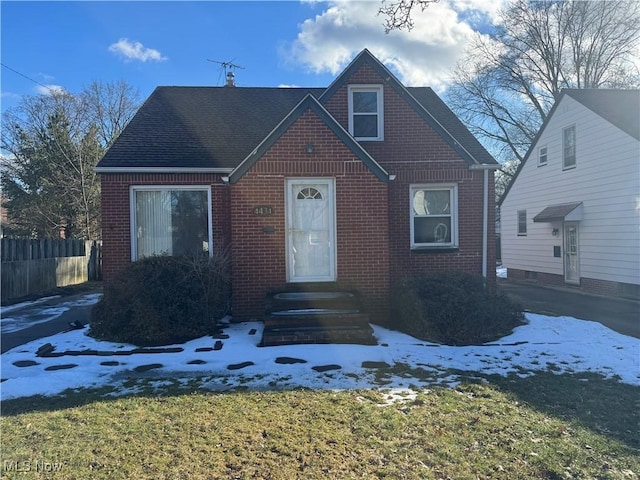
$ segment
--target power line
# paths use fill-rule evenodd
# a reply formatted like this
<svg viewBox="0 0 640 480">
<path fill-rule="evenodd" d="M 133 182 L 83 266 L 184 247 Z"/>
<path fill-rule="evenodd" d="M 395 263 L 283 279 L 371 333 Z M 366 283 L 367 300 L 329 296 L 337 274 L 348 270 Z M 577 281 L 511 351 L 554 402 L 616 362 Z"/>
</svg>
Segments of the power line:
<svg viewBox="0 0 640 480">
<path fill-rule="evenodd" d="M 55 90 L 49 86 L 45 85 L 14 69 L 3 63 L 0 63 L 1 66 L 23 77 L 28 80 L 33 82 L 45 88 L 54 94 Z"/>
</svg>

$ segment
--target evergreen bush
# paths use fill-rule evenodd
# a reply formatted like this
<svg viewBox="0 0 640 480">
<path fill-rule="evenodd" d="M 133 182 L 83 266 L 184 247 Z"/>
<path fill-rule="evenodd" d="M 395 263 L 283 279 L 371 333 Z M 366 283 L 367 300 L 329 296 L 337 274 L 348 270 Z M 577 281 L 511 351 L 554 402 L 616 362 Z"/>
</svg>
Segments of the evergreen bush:
<svg viewBox="0 0 640 480">
<path fill-rule="evenodd" d="M 224 255 L 209 257 L 184 257 L 160 255 L 148 257 L 134 262 L 119 272 L 116 277 L 105 286 L 103 298 L 92 310 L 89 335 L 104 340 L 130 343 L 140 346 L 152 346 L 183 342 L 206 335 L 211 335 L 216 331 L 219 320 L 230 311 L 231 287 L 228 258 Z"/>
<path fill-rule="evenodd" d="M 525 323 L 521 307 L 509 300 L 506 296 L 498 294 L 488 288 L 483 277 L 462 272 L 441 272 L 407 277 L 396 287 L 392 300 L 393 317 L 399 330 L 423 340 L 450 345 L 464 345 L 481 344 L 496 340 L 512 332 L 514 328 Z"/>
</svg>

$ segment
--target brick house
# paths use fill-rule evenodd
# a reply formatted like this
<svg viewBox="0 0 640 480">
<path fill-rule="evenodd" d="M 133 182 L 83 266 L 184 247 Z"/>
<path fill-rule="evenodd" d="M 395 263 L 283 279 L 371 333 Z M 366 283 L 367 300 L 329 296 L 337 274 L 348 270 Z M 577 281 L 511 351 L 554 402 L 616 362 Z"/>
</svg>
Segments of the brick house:
<svg viewBox="0 0 640 480">
<path fill-rule="evenodd" d="M 409 273 L 452 269 L 484 274 L 490 282 L 495 281 L 495 243 L 489 235 L 494 222 L 494 173 L 496 162 L 430 88 L 407 88 L 366 49 L 359 54 L 328 88 L 157 87 L 95 169 L 101 174 L 104 277 L 107 283 L 119 269 L 141 256 L 162 252 L 177 254 L 193 249 L 212 253 L 227 247 L 232 255 L 233 320 L 261 319 L 267 292 L 305 288 L 358 291 L 373 322 L 387 324 L 390 286 Z"/>
</svg>

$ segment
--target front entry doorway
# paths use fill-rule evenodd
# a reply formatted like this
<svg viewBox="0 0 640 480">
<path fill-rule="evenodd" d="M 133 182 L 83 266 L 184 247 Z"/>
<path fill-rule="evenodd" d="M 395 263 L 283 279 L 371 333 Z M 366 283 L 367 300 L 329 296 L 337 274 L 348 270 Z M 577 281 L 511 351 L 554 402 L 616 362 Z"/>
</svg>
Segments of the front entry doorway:
<svg viewBox="0 0 640 480">
<path fill-rule="evenodd" d="M 565 282 L 573 284 L 579 284 L 580 279 L 579 264 L 579 246 L 578 223 L 572 222 L 566 222 L 564 226 L 565 256 L 565 262 L 564 266 L 565 274 Z"/>
<path fill-rule="evenodd" d="M 286 179 L 287 219 L 287 273 L 289 282 L 319 282 L 336 281 L 335 201 L 335 189 L 334 178 L 316 178 L 312 179 Z"/>
</svg>

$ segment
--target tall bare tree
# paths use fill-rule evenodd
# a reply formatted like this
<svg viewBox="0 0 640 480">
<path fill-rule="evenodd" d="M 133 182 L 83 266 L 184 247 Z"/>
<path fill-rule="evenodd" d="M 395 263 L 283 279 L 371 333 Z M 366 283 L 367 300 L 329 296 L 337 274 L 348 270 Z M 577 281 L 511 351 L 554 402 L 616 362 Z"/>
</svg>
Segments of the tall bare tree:
<svg viewBox="0 0 640 480">
<path fill-rule="evenodd" d="M 452 107 L 476 135 L 485 142 L 499 159 L 521 161 L 546 116 L 563 88 L 637 88 L 640 84 L 640 59 L 637 55 L 640 47 L 640 3 L 632 0 L 585 1 L 581 0 L 543 1 L 513 0 L 500 12 L 500 22 L 491 35 L 477 35 L 454 72 L 454 81 L 447 95 Z"/>
<path fill-rule="evenodd" d="M 499 12 L 496 24 L 488 34 L 477 34 L 467 49 L 465 57 L 459 62 L 453 73 L 453 83 L 447 92 L 448 103 L 468 127 L 501 162 L 521 161 L 552 106 L 563 88 L 638 88 L 640 84 L 640 3 L 635 0 L 508 0 L 503 9 Z M 380 13 L 387 16 L 384 30 L 409 29 L 413 26 L 411 16 L 416 7 L 425 8 L 429 0 L 397 0 L 390 3 L 383 2 Z"/>
<path fill-rule="evenodd" d="M 49 95 L 25 96 L 17 107 L 3 114 L 1 146 L 3 151 L 1 179 L 3 199 L 10 221 L 9 227 L 3 232 L 23 236 L 49 237 L 58 236 L 63 229 L 67 237 L 92 239 L 100 236 L 99 212 L 100 208 L 99 181 L 93 169 L 105 151 L 136 111 L 139 96 L 127 83 L 105 84 L 94 82 L 77 96 L 64 91 L 52 91 Z"/>
</svg>

